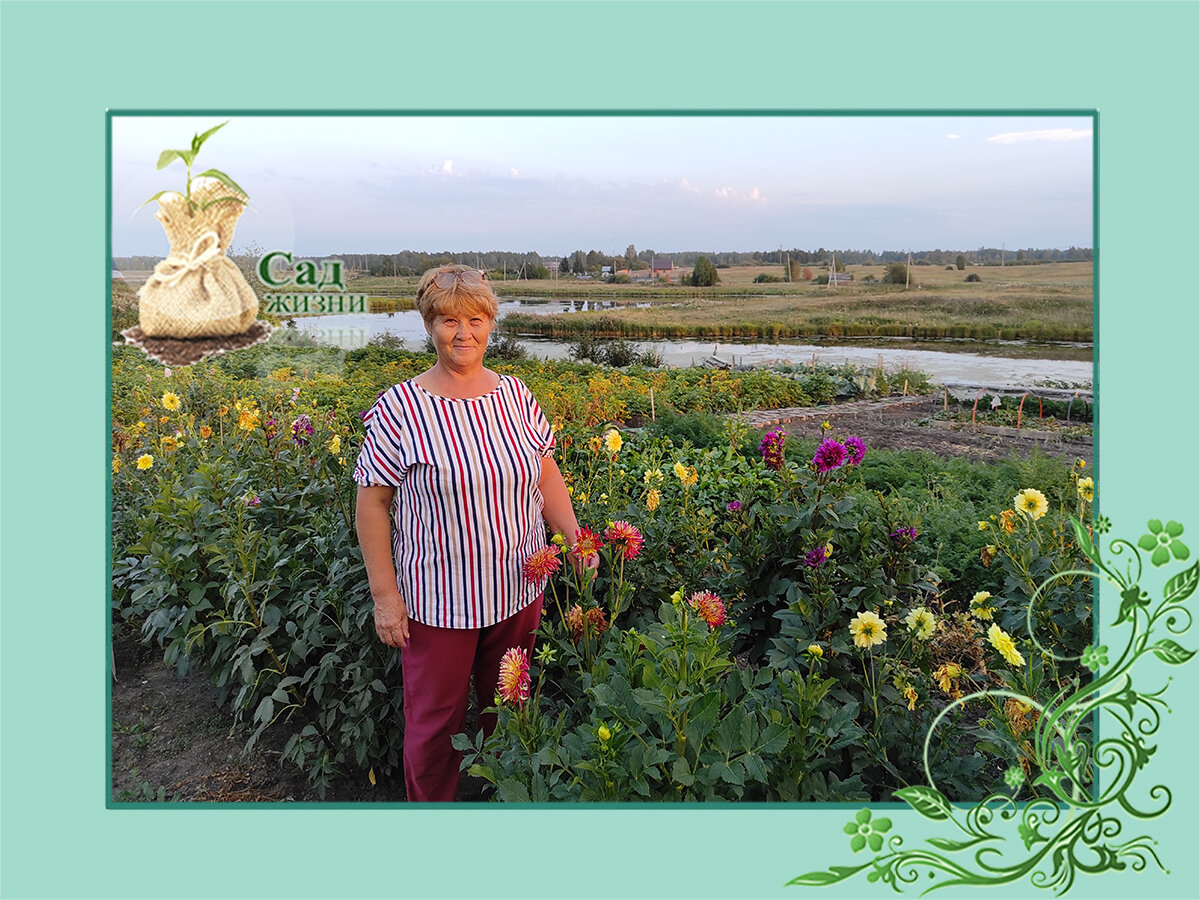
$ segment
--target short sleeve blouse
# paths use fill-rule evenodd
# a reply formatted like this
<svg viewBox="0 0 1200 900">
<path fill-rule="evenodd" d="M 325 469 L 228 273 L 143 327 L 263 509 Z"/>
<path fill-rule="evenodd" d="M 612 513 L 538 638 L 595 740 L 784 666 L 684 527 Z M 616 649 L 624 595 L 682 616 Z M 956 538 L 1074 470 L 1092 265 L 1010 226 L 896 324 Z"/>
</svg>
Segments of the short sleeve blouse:
<svg viewBox="0 0 1200 900">
<path fill-rule="evenodd" d="M 413 619 L 430 626 L 454 628 L 483 628 L 508 618 L 537 598 L 540 588 L 525 581 L 521 572 L 525 559 L 547 544 L 540 488 L 541 458 L 553 454 L 554 433 L 528 387 L 516 377 L 501 376 L 497 388 L 479 397 L 464 399 L 436 396 L 410 379 L 384 392 L 364 418 L 367 432 L 353 475 L 358 485 L 397 487 L 393 516 L 393 546 L 398 589 Z"/>
</svg>

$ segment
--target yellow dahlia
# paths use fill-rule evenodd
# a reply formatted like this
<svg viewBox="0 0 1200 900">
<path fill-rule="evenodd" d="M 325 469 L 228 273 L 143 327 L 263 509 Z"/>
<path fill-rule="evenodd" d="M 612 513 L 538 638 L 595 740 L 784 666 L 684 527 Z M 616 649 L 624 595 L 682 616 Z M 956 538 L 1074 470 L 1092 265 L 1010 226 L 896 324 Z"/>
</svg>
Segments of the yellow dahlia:
<svg viewBox="0 0 1200 900">
<path fill-rule="evenodd" d="M 647 493 L 646 500 L 646 505 L 649 511 L 653 512 L 655 510 L 659 507 L 661 500 L 661 493 L 656 489 L 652 489 Z"/>
<path fill-rule="evenodd" d="M 885 622 L 873 611 L 863 611 L 856 615 L 850 624 L 849 628 L 856 646 L 862 648 L 869 648 L 886 641 L 887 637 Z"/>
<path fill-rule="evenodd" d="M 987 605 L 987 601 L 993 596 L 987 591 L 978 591 L 973 596 L 970 605 L 970 611 L 973 616 L 982 620 L 991 620 L 995 611 L 994 607 Z"/>
<path fill-rule="evenodd" d="M 137 459 L 136 463 L 139 470 L 143 470 L 150 469 L 153 464 L 153 456 L 149 454 L 144 454 Z"/>
<path fill-rule="evenodd" d="M 1014 497 L 1013 508 L 1017 511 L 1027 514 L 1035 521 L 1043 517 L 1048 510 L 1048 502 L 1043 493 L 1035 489 L 1028 488 L 1022 490 Z"/>
<path fill-rule="evenodd" d="M 1025 665 L 1025 660 L 1016 648 L 1015 644 L 1010 636 L 1000 628 L 998 624 L 993 623 L 989 628 L 987 634 L 989 642 L 1004 658 L 1010 665 L 1021 666 Z"/>
<path fill-rule="evenodd" d="M 934 633 L 936 629 L 936 620 L 932 612 L 922 605 L 921 607 L 913 608 L 905 619 L 906 624 L 919 640 L 928 640 Z"/>
<path fill-rule="evenodd" d="M 610 453 L 615 454 L 621 449 L 623 442 L 622 438 L 619 432 L 614 428 L 606 431 L 603 436 L 604 446 Z"/>
<path fill-rule="evenodd" d="M 1077 484 L 1077 490 L 1080 497 L 1085 501 L 1092 502 L 1094 495 L 1094 483 L 1091 477 L 1080 478 Z"/>
<path fill-rule="evenodd" d="M 176 411 L 180 409 L 181 403 L 180 398 L 175 393 L 167 391 L 163 394 L 161 401 L 164 408 L 172 411 Z"/>
</svg>

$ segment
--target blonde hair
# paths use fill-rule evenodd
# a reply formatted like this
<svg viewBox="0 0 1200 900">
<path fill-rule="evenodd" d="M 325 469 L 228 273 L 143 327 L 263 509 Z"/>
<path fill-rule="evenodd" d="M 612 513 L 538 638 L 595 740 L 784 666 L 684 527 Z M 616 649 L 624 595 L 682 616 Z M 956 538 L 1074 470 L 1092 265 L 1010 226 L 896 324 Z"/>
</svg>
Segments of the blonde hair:
<svg viewBox="0 0 1200 900">
<path fill-rule="evenodd" d="M 428 329 L 437 315 L 455 315 L 483 313 L 494 322 L 498 313 L 498 301 L 486 279 L 476 284 L 470 284 L 458 277 L 448 290 L 435 283 L 437 276 L 446 273 L 461 275 L 469 272 L 480 273 L 478 269 L 464 265 L 446 265 L 426 271 L 419 282 L 416 297 L 416 305 Z"/>
</svg>

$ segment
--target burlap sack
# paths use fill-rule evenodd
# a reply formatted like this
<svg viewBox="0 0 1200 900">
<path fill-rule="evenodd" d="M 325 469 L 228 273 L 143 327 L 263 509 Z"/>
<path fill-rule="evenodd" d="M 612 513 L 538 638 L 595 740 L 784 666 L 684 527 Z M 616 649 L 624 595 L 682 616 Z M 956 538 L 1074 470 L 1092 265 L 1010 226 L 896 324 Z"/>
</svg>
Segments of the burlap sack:
<svg viewBox="0 0 1200 900">
<path fill-rule="evenodd" d="M 225 254 L 233 238 L 236 222 L 246 207 L 241 203 L 230 201 L 218 202 L 204 209 L 191 211 L 184 195 L 170 191 L 158 199 L 160 209 L 155 216 L 163 225 L 171 246 L 170 255 L 156 266 L 153 274 L 139 292 L 140 325 L 146 336 L 180 338 L 218 337 L 243 333 L 255 322 L 258 312 L 258 299 L 238 268 Z M 213 177 L 199 177 L 192 182 L 192 198 L 200 205 L 220 197 L 246 197 Z"/>
</svg>

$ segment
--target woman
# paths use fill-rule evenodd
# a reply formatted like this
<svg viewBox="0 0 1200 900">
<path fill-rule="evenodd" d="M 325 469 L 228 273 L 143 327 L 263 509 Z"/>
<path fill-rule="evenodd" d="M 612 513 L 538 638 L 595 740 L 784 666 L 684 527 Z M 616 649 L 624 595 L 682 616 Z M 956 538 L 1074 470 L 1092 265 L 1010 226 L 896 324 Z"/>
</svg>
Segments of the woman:
<svg viewBox="0 0 1200 900">
<path fill-rule="evenodd" d="M 402 651 L 405 787 L 410 801 L 454 801 L 461 755 L 451 747 L 451 735 L 463 731 L 471 674 L 482 706 L 495 694 L 501 657 L 512 646 L 531 654 L 542 607 L 541 590 L 521 577 L 524 560 L 546 545 L 546 525 L 570 538 L 579 528 L 563 478 L 552 456 L 556 439 L 530 390 L 515 377 L 498 375 L 482 365 L 488 338 L 496 323 L 497 300 L 481 271 L 456 264 L 427 271 L 418 285 L 417 305 L 438 354 L 435 366 L 383 393 L 366 417 L 367 434 L 353 475 L 358 484 L 356 524 L 374 603 L 375 628 L 381 641 Z M 597 557 L 571 557 L 576 570 L 597 565 Z M 495 716 L 480 716 L 486 734 L 494 728 Z"/>
</svg>

